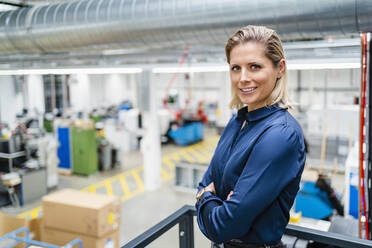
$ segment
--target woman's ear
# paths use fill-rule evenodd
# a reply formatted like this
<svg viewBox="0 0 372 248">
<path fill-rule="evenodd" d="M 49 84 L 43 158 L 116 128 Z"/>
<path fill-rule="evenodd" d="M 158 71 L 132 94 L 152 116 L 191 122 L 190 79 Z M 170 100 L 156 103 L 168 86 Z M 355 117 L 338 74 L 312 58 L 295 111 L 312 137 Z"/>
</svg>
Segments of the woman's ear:
<svg viewBox="0 0 372 248">
<path fill-rule="evenodd" d="M 281 59 L 279 63 L 279 68 L 277 78 L 280 79 L 281 79 L 284 73 L 286 66 L 286 61 L 285 59 Z"/>
</svg>

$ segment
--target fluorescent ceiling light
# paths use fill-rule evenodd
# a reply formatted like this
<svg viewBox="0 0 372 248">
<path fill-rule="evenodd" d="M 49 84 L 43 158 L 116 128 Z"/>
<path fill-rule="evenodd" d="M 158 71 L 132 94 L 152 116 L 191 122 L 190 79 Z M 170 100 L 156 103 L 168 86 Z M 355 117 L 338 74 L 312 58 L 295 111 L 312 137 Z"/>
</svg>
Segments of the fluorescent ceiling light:
<svg viewBox="0 0 372 248">
<path fill-rule="evenodd" d="M 48 69 L 16 69 L 0 70 L 0 75 L 50 75 L 48 74 L 56 75 L 79 74 L 132 74 L 141 73 L 144 69 L 136 67 L 130 68 L 106 68 L 102 68 L 70 68 Z M 292 63 L 288 60 L 287 66 L 288 70 L 307 70 L 330 69 L 347 69 L 360 68 L 360 63 L 357 62 L 341 63 Z M 205 65 L 201 66 L 181 67 L 157 67 L 152 69 L 152 73 L 181 73 L 204 72 L 228 72 L 229 70 L 228 65 L 214 65 L 212 66 Z"/>
<path fill-rule="evenodd" d="M 153 68 L 152 71 L 154 73 L 182 73 L 201 72 L 227 72 L 230 70 L 229 69 L 228 65 L 206 66 L 208 65 L 204 66 L 186 67 L 163 67 Z"/>
<path fill-rule="evenodd" d="M 141 73 L 143 69 L 139 68 L 60 68 L 58 69 L 20 69 L 4 70 L 0 70 L 0 75 L 50 75 L 48 74 L 56 75 L 79 74 L 128 74 Z"/>
<path fill-rule="evenodd" d="M 291 64 L 289 61 L 287 64 L 287 69 L 290 70 L 309 70 L 328 69 L 347 69 L 360 68 L 360 63 L 356 62 L 350 63 L 311 63 L 305 64 L 307 63 L 302 64 L 296 63 Z"/>
<path fill-rule="evenodd" d="M 307 70 L 330 69 L 347 69 L 360 68 L 360 63 L 356 62 L 342 63 L 291 63 L 290 60 L 287 64 L 287 70 Z M 159 67 L 152 69 L 152 73 L 180 73 L 201 72 L 228 72 L 229 70 L 228 65 L 206 66 L 190 67 Z"/>
</svg>

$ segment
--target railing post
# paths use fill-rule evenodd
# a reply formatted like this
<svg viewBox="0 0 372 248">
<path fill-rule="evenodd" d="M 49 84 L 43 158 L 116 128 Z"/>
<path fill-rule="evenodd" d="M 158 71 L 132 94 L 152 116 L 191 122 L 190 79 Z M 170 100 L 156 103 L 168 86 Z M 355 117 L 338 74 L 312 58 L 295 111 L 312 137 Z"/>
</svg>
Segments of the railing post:
<svg viewBox="0 0 372 248">
<path fill-rule="evenodd" d="M 179 247 L 182 248 L 194 248 L 194 235 L 193 220 L 193 216 L 189 211 L 182 219 L 179 224 Z"/>
</svg>

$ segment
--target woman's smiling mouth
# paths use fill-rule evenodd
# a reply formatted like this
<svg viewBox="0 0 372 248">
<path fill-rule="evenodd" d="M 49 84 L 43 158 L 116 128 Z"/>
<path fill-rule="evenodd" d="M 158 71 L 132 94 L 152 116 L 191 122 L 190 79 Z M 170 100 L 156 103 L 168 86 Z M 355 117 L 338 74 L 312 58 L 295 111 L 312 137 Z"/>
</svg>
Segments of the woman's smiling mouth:
<svg viewBox="0 0 372 248">
<path fill-rule="evenodd" d="M 248 88 L 240 88 L 240 92 L 244 94 L 249 94 L 254 92 L 257 87 L 250 87 Z"/>
</svg>

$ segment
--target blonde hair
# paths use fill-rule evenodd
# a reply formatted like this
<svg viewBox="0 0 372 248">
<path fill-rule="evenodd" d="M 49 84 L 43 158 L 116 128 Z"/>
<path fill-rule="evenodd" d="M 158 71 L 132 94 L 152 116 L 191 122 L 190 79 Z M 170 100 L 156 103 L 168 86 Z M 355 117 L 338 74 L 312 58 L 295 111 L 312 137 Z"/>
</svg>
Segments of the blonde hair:
<svg viewBox="0 0 372 248">
<path fill-rule="evenodd" d="M 247 43 L 252 41 L 264 45 L 265 49 L 265 56 L 270 59 L 275 67 L 278 67 L 282 59 L 286 59 L 280 38 L 274 30 L 267 28 L 263 26 L 256 26 L 250 25 L 240 29 L 234 33 L 234 35 L 229 38 L 225 47 L 225 50 L 227 61 L 230 65 L 230 55 L 231 51 L 235 46 Z M 266 106 L 271 106 L 277 104 L 283 108 L 293 108 L 293 107 L 289 100 L 287 82 L 287 68 L 285 67 L 281 78 L 277 81 L 274 89 L 271 94 L 268 98 L 266 102 Z M 240 98 L 236 94 L 232 88 L 232 99 L 230 103 L 230 107 L 239 109 L 245 105 L 240 101 Z"/>
</svg>

